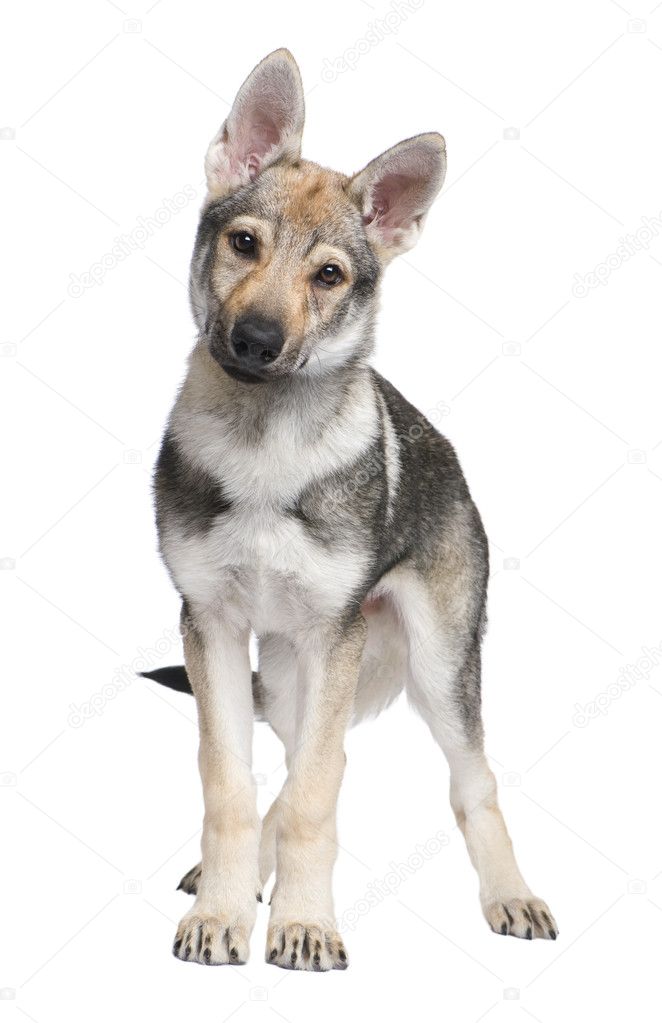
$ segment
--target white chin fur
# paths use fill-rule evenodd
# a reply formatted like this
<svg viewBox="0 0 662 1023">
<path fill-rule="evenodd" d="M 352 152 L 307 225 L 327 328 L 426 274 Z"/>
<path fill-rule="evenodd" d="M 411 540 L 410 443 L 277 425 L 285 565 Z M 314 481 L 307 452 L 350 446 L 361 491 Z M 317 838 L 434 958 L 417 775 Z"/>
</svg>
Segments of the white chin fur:
<svg viewBox="0 0 662 1023">
<path fill-rule="evenodd" d="M 313 376 L 341 367 L 354 355 L 365 348 L 364 338 L 365 324 L 365 318 L 357 323 L 353 323 L 351 327 L 330 338 L 324 338 L 320 344 L 315 344 L 310 351 L 308 361 L 301 369 L 302 373 Z"/>
</svg>

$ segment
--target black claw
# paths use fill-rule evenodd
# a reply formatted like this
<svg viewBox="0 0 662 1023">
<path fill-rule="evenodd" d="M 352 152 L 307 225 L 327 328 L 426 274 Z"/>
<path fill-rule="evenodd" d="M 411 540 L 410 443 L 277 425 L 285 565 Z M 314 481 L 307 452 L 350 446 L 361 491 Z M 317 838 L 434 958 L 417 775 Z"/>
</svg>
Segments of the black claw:
<svg viewBox="0 0 662 1023">
<path fill-rule="evenodd" d="M 557 936 L 557 932 L 552 929 L 550 929 L 548 933 L 549 933 L 549 937 L 553 940 L 556 940 Z"/>
<path fill-rule="evenodd" d="M 257 901 L 260 903 L 264 902 L 263 901 L 262 893 L 260 892 L 258 892 L 256 896 Z"/>
<path fill-rule="evenodd" d="M 338 952 L 338 955 L 341 960 L 341 961 L 346 962 L 347 957 L 344 949 L 340 948 Z"/>
<path fill-rule="evenodd" d="M 276 959 L 278 953 L 277 948 L 273 948 L 270 954 L 269 959 L 271 961 L 275 960 L 275 957 Z"/>
<path fill-rule="evenodd" d="M 507 935 L 508 931 L 508 925 L 505 921 L 501 926 L 501 932 L 499 932 L 503 935 Z"/>
<path fill-rule="evenodd" d="M 526 934 L 526 939 L 528 940 L 532 940 L 532 928 L 528 926 Z"/>
<path fill-rule="evenodd" d="M 296 963 L 297 959 L 297 954 L 294 950 L 291 955 L 290 960 L 293 966 Z"/>
<path fill-rule="evenodd" d="M 183 890 L 183 880 L 177 885 L 176 889 L 177 891 L 182 890 Z"/>
<path fill-rule="evenodd" d="M 182 942 L 182 940 L 181 939 L 176 939 L 173 945 L 173 954 L 177 957 L 181 948 Z"/>
<path fill-rule="evenodd" d="M 230 949 L 230 958 L 235 960 L 238 958 L 238 954 L 237 949 L 234 947 Z"/>
<path fill-rule="evenodd" d="M 189 944 L 188 943 L 185 949 L 185 957 L 187 960 L 190 956 L 191 952 L 191 945 Z"/>
<path fill-rule="evenodd" d="M 202 950 L 202 946 L 203 938 L 202 927 L 199 927 L 197 934 L 197 954 L 199 955 Z"/>
<path fill-rule="evenodd" d="M 203 952 L 203 956 L 206 962 L 209 962 L 211 958 L 211 948 L 207 947 L 206 947 Z"/>
</svg>

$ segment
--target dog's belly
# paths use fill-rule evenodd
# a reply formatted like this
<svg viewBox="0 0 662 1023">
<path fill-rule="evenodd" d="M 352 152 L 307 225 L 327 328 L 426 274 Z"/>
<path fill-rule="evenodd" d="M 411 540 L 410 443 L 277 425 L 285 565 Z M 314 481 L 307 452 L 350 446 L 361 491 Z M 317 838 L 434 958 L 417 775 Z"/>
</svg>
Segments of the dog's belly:
<svg viewBox="0 0 662 1023">
<path fill-rule="evenodd" d="M 333 621 L 343 610 L 365 576 L 367 568 L 367 553 L 347 540 L 329 545 L 316 540 L 301 522 L 293 516 L 262 508 L 249 510 L 235 509 L 218 516 L 209 530 L 190 535 L 172 533 L 164 546 L 165 559 L 181 593 L 200 611 L 208 611 L 249 626 L 258 636 L 270 633 L 281 633 L 293 638 L 298 634 Z"/>
</svg>

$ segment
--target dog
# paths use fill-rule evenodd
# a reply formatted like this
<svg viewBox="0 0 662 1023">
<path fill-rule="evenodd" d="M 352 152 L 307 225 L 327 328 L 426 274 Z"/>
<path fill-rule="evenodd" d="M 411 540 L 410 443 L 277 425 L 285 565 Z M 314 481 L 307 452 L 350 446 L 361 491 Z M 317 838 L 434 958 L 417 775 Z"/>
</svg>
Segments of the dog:
<svg viewBox="0 0 662 1023">
<path fill-rule="evenodd" d="M 176 958 L 202 964 L 245 963 L 261 893 L 274 872 L 266 961 L 288 969 L 319 971 L 347 968 L 348 956 L 334 919 L 332 872 L 336 851 L 336 805 L 345 764 L 344 735 L 350 724 L 385 709 L 404 688 L 449 760 L 451 804 L 479 879 L 482 910 L 493 932 L 525 938 L 556 938 L 557 926 L 547 905 L 531 893 L 516 864 L 483 748 L 481 713 L 481 641 L 485 628 L 489 546 L 452 445 L 370 365 L 379 286 L 389 260 L 413 246 L 445 177 L 446 150 L 443 136 L 430 132 L 398 143 L 350 178 L 300 158 L 304 102 L 299 69 L 287 49 L 269 54 L 248 76 L 205 159 L 208 194 L 203 205 L 191 264 L 190 297 L 198 338 L 165 433 L 155 472 L 155 503 L 160 552 L 181 598 L 185 665 L 148 673 L 148 677 L 196 696 L 200 734 L 199 764 L 204 796 L 202 859 L 179 884 L 196 899 L 178 926 L 173 949 Z M 254 717 L 268 721 L 285 748 L 288 778 L 262 823 L 258 817 L 250 757 Z M 259 640 L 259 672 L 252 672 L 248 650 L 251 633 Z"/>
</svg>

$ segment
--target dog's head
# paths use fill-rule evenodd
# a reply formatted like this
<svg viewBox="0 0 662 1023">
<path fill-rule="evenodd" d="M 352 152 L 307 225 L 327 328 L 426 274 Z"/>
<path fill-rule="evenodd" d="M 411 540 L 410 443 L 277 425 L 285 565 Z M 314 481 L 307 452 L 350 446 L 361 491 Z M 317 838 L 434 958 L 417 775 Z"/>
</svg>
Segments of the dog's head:
<svg viewBox="0 0 662 1023">
<path fill-rule="evenodd" d="M 249 384 L 297 373 L 320 373 L 365 357 L 370 349 L 377 286 L 382 268 L 397 254 L 414 246 L 426 215 L 443 182 L 446 164 L 444 139 L 436 133 L 420 135 L 392 147 L 351 178 L 299 158 L 305 110 L 299 69 L 290 53 L 281 48 L 264 59 L 242 85 L 228 117 L 208 149 L 205 165 L 209 193 L 202 213 L 191 270 L 191 300 L 198 327 L 214 358 L 230 376 Z"/>
</svg>

